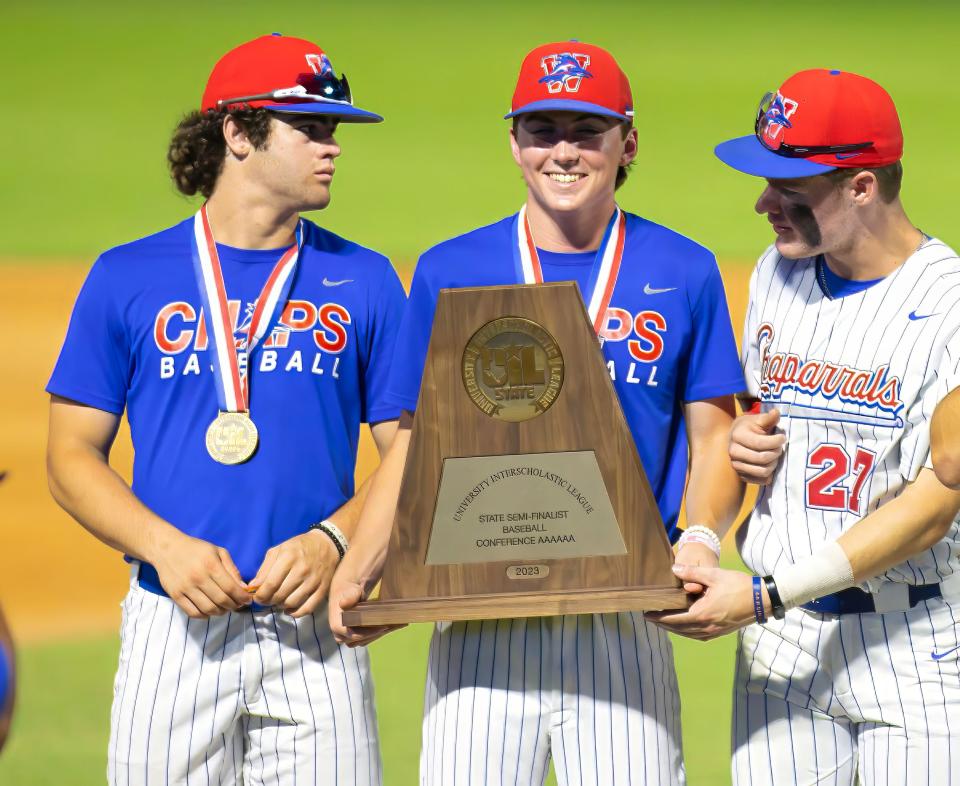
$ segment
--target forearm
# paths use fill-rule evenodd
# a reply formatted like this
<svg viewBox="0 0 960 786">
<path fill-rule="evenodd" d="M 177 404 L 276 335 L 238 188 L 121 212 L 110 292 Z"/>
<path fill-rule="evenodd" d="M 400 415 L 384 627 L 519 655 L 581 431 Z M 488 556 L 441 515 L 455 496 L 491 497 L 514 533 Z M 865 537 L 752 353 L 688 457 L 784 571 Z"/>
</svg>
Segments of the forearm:
<svg viewBox="0 0 960 786">
<path fill-rule="evenodd" d="M 717 399 L 687 403 L 686 412 L 690 458 L 689 475 L 685 496 L 686 516 L 689 525 L 706 525 L 722 538 L 734 521 L 743 500 L 744 485 L 731 464 L 728 454 L 729 436 L 734 410 L 732 396 Z"/>
<path fill-rule="evenodd" d="M 379 470 L 375 470 L 361 485 L 354 495 L 331 515 L 326 518 L 336 525 L 339 530 L 352 542 L 360 519 L 361 513 L 370 489 Z"/>
<path fill-rule="evenodd" d="M 829 541 L 796 562 L 778 567 L 773 576 L 783 603 L 788 608 L 838 591 L 880 575 L 892 567 L 933 546 L 943 538 L 960 508 L 960 492 L 952 492 L 939 483 L 932 471 L 925 469 L 900 495 L 858 522 L 834 541 Z"/>
<path fill-rule="evenodd" d="M 410 429 L 400 428 L 377 471 L 370 479 L 353 535 L 351 545 L 338 570 L 346 577 L 363 584 L 375 583 L 381 573 L 389 544 L 410 438 Z"/>
<path fill-rule="evenodd" d="M 326 518 L 331 521 L 351 540 L 354 536 L 369 492 L 374 483 L 374 479 L 380 471 L 382 465 L 386 458 L 398 432 L 398 420 L 379 422 L 371 427 L 371 433 L 379 454 L 381 463 L 362 483 L 354 495 L 335 512 Z"/>
<path fill-rule="evenodd" d="M 94 536 L 115 549 L 140 560 L 151 561 L 151 555 L 165 538 L 179 534 L 178 530 L 155 514 L 139 501 L 126 483 L 108 464 L 106 456 L 88 446 L 58 446 L 48 451 L 47 463 L 49 488 L 56 502 Z"/>
<path fill-rule="evenodd" d="M 719 446 L 719 454 L 714 450 L 691 459 L 686 495 L 686 517 L 689 524 L 702 524 L 714 530 L 722 539 L 734 522 L 743 500 L 744 485 L 731 466 L 728 458 L 726 441 L 724 439 Z"/>
<path fill-rule="evenodd" d="M 944 487 L 930 470 L 924 469 L 915 482 L 911 483 L 903 493 L 858 522 L 841 536 L 837 542 L 843 549 L 851 565 L 855 581 L 859 583 L 878 575 L 917 554 L 930 548 L 943 538 L 960 509 L 960 492 L 950 490 Z"/>
</svg>

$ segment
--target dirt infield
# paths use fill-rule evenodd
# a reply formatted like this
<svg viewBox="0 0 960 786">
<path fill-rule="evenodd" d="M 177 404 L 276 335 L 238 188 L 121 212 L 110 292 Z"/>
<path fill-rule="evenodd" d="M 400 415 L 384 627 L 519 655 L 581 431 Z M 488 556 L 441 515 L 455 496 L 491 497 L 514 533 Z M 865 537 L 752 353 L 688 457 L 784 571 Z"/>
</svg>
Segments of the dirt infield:
<svg viewBox="0 0 960 786">
<path fill-rule="evenodd" d="M 90 536 L 55 504 L 47 491 L 44 461 L 48 396 L 43 390 L 61 344 L 73 301 L 87 272 L 84 264 L 52 263 L 15 265 L 7 262 L 0 267 L 0 332 L 10 338 L 6 352 L 8 373 L 0 387 L 0 473 L 7 473 L 0 486 L 0 597 L 15 635 L 21 641 L 115 630 L 128 573 L 119 555 Z M 734 324 L 738 333 L 746 305 L 749 265 L 725 265 L 723 271 Z M 129 479 L 133 453 L 125 423 L 111 456 L 111 464 Z M 377 455 L 368 434 L 362 436 L 358 476 L 368 475 Z"/>
</svg>

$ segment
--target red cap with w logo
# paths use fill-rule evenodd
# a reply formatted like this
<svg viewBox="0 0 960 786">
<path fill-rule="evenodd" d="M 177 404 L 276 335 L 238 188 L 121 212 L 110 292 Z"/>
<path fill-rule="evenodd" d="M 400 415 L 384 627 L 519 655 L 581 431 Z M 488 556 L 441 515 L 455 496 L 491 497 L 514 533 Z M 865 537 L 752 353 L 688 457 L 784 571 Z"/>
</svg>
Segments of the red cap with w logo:
<svg viewBox="0 0 960 786">
<path fill-rule="evenodd" d="M 766 93 L 757 110 L 754 133 L 727 141 L 715 147 L 715 154 L 728 165 L 745 173 L 770 178 L 796 178 L 822 174 L 838 168 L 870 168 L 886 166 L 900 160 L 903 152 L 903 136 L 897 110 L 891 97 L 879 84 L 863 76 L 839 70 L 811 69 L 793 74 L 777 91 Z"/>
<path fill-rule="evenodd" d="M 575 41 L 544 44 L 531 51 L 523 61 L 513 98 L 511 111 L 504 118 L 511 118 L 524 113 L 554 111 L 570 111 L 614 117 L 631 122 L 634 114 L 630 86 L 627 78 L 611 54 L 600 47 Z"/>
<path fill-rule="evenodd" d="M 226 109 L 244 106 L 285 113 L 309 113 L 335 116 L 339 122 L 381 122 L 381 116 L 354 106 L 345 75 L 337 77 L 326 53 L 317 45 L 307 40 L 274 33 L 256 38 L 234 48 L 221 57 L 210 74 L 201 102 L 201 111 Z"/>
</svg>

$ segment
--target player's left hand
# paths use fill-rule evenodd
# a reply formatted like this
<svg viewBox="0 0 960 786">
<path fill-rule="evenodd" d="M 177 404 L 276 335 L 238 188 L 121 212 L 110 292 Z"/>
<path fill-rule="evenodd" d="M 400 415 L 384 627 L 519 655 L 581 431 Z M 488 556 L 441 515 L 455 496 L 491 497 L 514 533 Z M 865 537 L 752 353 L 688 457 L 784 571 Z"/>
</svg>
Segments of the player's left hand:
<svg viewBox="0 0 960 786">
<path fill-rule="evenodd" d="M 344 609 L 351 609 L 368 596 L 367 588 L 360 583 L 342 577 L 339 571 L 330 589 L 329 624 L 337 642 L 350 647 L 366 646 L 390 632 L 405 627 L 406 624 L 376 626 L 350 627 L 343 624 L 342 617 Z"/>
<path fill-rule="evenodd" d="M 697 542 L 688 542 L 678 549 L 675 559 L 675 565 L 703 567 L 717 567 L 719 563 L 718 557 L 709 547 Z M 693 594 L 699 594 L 706 590 L 704 586 L 694 581 L 684 582 L 683 588 L 687 592 Z"/>
<path fill-rule="evenodd" d="M 313 612 L 326 598 L 330 582 L 339 561 L 339 554 L 329 537 L 316 529 L 294 537 L 269 549 L 256 575 L 248 585 L 251 591 L 255 590 L 252 598 L 261 605 L 279 607 L 293 617 L 301 617 Z"/>
<path fill-rule="evenodd" d="M 683 581 L 685 588 L 689 583 L 705 587 L 703 592 L 686 611 L 645 612 L 645 618 L 674 633 L 699 640 L 709 640 L 737 630 L 755 621 L 753 602 L 752 576 L 743 572 L 712 567 L 697 567 L 675 564 L 673 569 L 676 576 Z"/>
</svg>

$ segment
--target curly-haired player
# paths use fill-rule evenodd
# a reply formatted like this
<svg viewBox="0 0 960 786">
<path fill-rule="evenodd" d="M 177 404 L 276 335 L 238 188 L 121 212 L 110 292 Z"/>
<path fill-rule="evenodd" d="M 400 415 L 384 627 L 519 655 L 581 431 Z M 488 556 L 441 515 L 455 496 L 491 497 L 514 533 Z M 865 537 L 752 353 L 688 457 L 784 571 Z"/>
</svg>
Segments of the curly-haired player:
<svg viewBox="0 0 960 786">
<path fill-rule="evenodd" d="M 277 783 L 377 784 L 380 767 L 371 681 L 366 654 L 337 646 L 326 623 L 327 586 L 356 524 L 360 503 L 352 484 L 361 421 L 369 422 L 381 449 L 391 439 L 399 409 L 383 399 L 390 353 L 404 300 L 403 290 L 387 259 L 300 218 L 300 211 L 326 208 L 340 148 L 333 135 L 339 122 L 376 122 L 382 118 L 353 106 L 346 78 L 336 76 L 326 54 L 311 42 L 277 34 L 256 39 L 229 51 L 212 69 L 200 107 L 178 126 L 168 154 L 174 180 L 182 192 L 208 197 L 198 214 L 161 232 L 107 251 L 96 261 L 76 302 L 64 345 L 47 389 L 52 395 L 48 463 L 52 494 L 84 527 L 132 561 L 131 587 L 123 605 L 120 661 L 115 686 L 109 750 L 110 783 Z M 132 489 L 110 469 L 107 458 L 124 410 L 129 418 L 135 452 Z"/>
</svg>

